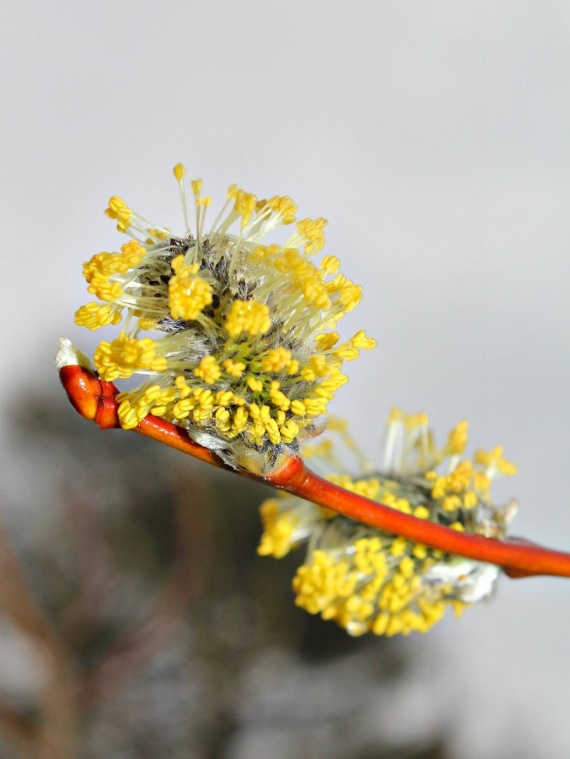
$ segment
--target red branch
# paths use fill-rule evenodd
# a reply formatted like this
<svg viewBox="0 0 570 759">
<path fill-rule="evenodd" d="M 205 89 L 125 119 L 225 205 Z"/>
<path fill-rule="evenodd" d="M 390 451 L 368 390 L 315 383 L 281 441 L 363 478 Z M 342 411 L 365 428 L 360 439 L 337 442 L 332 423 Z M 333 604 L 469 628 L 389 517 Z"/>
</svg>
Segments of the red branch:
<svg viewBox="0 0 570 759">
<path fill-rule="evenodd" d="M 238 473 L 331 509 L 354 520 L 452 554 L 500 565 L 510 577 L 525 577 L 537 575 L 548 575 L 570 577 L 570 554 L 551 550 L 517 539 L 503 541 L 459 532 L 427 520 L 417 518 L 343 489 L 321 478 L 307 468 L 300 457 L 290 456 L 279 463 L 274 470 L 264 476 L 243 472 Z M 71 365 L 60 368 L 60 378 L 74 408 L 85 418 L 94 421 L 103 429 L 120 427 L 117 411 L 118 405 L 115 397 L 118 391 L 112 383 L 101 381 L 95 374 L 80 366 Z M 235 471 L 213 452 L 193 441 L 184 429 L 149 414 L 140 422 L 135 431 L 217 467 Z"/>
</svg>

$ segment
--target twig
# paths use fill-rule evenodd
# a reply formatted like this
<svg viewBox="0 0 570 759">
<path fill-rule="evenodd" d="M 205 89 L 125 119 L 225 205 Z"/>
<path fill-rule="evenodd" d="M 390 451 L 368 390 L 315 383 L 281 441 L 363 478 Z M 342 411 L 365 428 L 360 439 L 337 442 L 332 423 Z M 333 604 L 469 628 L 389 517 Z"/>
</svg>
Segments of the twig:
<svg viewBox="0 0 570 759">
<path fill-rule="evenodd" d="M 2 524 L 0 524 L 0 609 L 24 634 L 30 638 L 47 657 L 49 676 L 43 693 L 36 739 L 36 756 L 40 759 L 72 759 L 73 755 L 74 710 L 71 697 L 68 654 L 59 636 L 37 605 L 23 571 Z M 12 718 L 7 724 L 13 732 L 18 725 Z M 23 736 L 24 722 L 19 722 L 20 732 Z"/>
<path fill-rule="evenodd" d="M 570 554 L 543 548 L 524 541 L 510 540 L 502 541 L 458 532 L 447 527 L 403 513 L 345 490 L 319 477 L 307 468 L 300 457 L 283 455 L 269 474 L 259 475 L 239 470 L 241 475 L 263 482 L 331 509 L 362 523 L 450 553 L 500 565 L 510 577 L 526 577 L 536 575 L 548 575 L 570 577 Z M 60 366 L 60 378 L 73 406 L 84 418 L 94 421 L 103 429 L 120 428 L 115 397 L 118 391 L 113 384 L 99 379 L 96 374 L 82 365 Z M 191 439 L 185 430 L 161 419 L 148 414 L 133 430 L 208 463 L 231 471 L 235 471 L 212 451 L 199 445 Z"/>
</svg>

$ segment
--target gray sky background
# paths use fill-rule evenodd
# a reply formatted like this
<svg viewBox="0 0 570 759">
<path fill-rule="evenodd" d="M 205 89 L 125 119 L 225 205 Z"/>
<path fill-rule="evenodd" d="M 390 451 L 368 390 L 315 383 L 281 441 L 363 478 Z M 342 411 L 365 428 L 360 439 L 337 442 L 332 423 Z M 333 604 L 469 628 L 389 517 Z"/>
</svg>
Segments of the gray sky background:
<svg viewBox="0 0 570 759">
<path fill-rule="evenodd" d="M 232 181 L 261 195 L 291 193 L 304 215 L 328 217 L 327 252 L 340 256 L 345 274 L 366 286 L 363 304 L 346 320 L 346 329 L 367 328 L 380 345 L 350 368 L 351 381 L 339 394 L 335 412 L 347 416 L 371 455 L 379 455 L 384 418 L 393 404 L 428 413 L 441 440 L 454 422 L 468 417 L 476 448 L 501 443 L 522 472 L 499 491 L 504 498 L 516 493 L 523 504 L 513 532 L 547 544 L 570 549 L 570 504 L 566 475 L 570 453 L 569 264 L 570 4 L 560 1 L 393 2 L 377 1 L 204 2 L 168 0 L 159 4 L 25 0 L 5 6 L 0 27 L 3 103 L 1 131 L 3 203 L 0 212 L 5 273 L 2 307 L 4 369 L 0 395 L 9 405 L 23 384 L 57 382 L 51 361 L 59 333 L 89 349 L 94 338 L 73 325 L 73 311 L 87 300 L 80 264 L 98 250 L 115 250 L 120 239 L 103 212 L 109 195 L 118 194 L 145 216 L 176 229 L 183 225 L 172 166 L 182 160 L 193 177 L 203 176 L 214 207 Z M 447 667 L 424 673 L 425 703 L 410 711 L 413 719 L 439 718 L 453 726 L 459 757 L 500 759 L 517 738 L 519 756 L 557 759 L 570 753 L 568 636 L 570 584 L 552 578 L 502 583 L 498 600 L 409 643 L 445 657 Z"/>
</svg>

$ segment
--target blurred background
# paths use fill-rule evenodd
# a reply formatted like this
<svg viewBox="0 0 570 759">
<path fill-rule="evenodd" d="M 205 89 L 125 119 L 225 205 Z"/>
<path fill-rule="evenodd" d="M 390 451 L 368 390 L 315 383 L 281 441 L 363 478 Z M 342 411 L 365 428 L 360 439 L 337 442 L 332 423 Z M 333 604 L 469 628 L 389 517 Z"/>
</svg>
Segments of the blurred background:
<svg viewBox="0 0 570 759">
<path fill-rule="evenodd" d="M 183 224 L 172 166 L 181 160 L 217 202 L 232 181 L 260 195 L 292 194 L 303 216 L 327 216 L 327 252 L 340 256 L 345 274 L 365 286 L 363 303 L 346 321 L 346 330 L 366 329 L 380 345 L 349 368 L 351 379 L 334 404 L 372 458 L 380 456 L 383 421 L 392 405 L 428 413 L 441 441 L 452 423 L 469 418 L 473 447 L 502 443 L 521 473 L 499 490 L 499 501 L 515 494 L 523 504 L 512 531 L 548 545 L 570 550 L 570 512 L 565 468 L 570 454 L 568 249 L 570 5 L 560 1 L 358 2 L 165 1 L 159 4 L 25 0 L 4 7 L 0 26 L 2 70 L 2 249 L 7 268 L 2 302 L 1 444 L 0 675 L 0 757 L 183 757 L 221 759 L 356 757 L 559 759 L 570 754 L 568 634 L 570 585 L 561 579 L 503 580 L 497 600 L 442 623 L 428 635 L 397 640 L 355 639 L 293 607 L 290 582 L 300 555 L 279 562 L 255 556 L 263 489 L 121 432 L 102 432 L 75 415 L 64 399 L 52 364 L 57 338 L 63 333 L 89 353 L 100 337 L 73 326 L 73 313 L 87 298 L 80 264 L 98 250 L 116 250 L 121 238 L 103 212 L 109 195 L 118 194 L 143 215 L 176 231 Z"/>
</svg>

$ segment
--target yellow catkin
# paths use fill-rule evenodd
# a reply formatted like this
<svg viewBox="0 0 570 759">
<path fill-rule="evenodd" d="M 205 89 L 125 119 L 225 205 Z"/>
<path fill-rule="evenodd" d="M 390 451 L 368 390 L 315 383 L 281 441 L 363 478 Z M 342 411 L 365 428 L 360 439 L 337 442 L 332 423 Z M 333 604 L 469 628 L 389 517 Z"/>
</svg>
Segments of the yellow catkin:
<svg viewBox="0 0 570 759">
<path fill-rule="evenodd" d="M 232 184 L 227 191 L 228 202 L 209 229 L 205 228 L 206 210 L 211 201 L 199 179 L 190 180 L 197 228 L 191 231 L 185 186 L 186 168 L 180 162 L 173 167 L 183 206 L 185 230 L 181 236 L 138 215 L 118 195 L 110 198 L 105 212 L 129 238 L 118 252 L 99 252 L 83 265 L 88 290 L 100 302 L 84 304 L 76 313 L 76 324 L 92 329 L 124 323 L 121 334 L 114 340 L 99 343 L 94 361 L 103 379 L 126 379 L 140 372 L 144 378 L 141 385 L 122 394 L 119 417 L 122 425 L 131 428 L 149 412 L 190 429 L 195 424 L 217 438 L 231 443 L 240 436 L 239 446 L 263 448 L 270 458 L 268 445 L 288 445 L 313 428 L 347 378 L 341 371 L 342 361 L 358 357 L 359 351 L 374 343 L 361 332 L 341 347 L 335 325 L 359 299 L 361 289 L 340 272 L 340 261 L 330 254 L 315 263 L 309 258 L 324 246 L 325 218 L 297 220 L 297 205 L 288 195 L 274 195 L 265 200 Z M 269 240 L 269 232 L 282 225 L 294 225 L 289 240 L 281 245 Z M 148 385 L 148 375 L 157 375 L 155 384 Z M 140 338 L 143 331 L 153 332 L 152 338 Z"/>
</svg>

